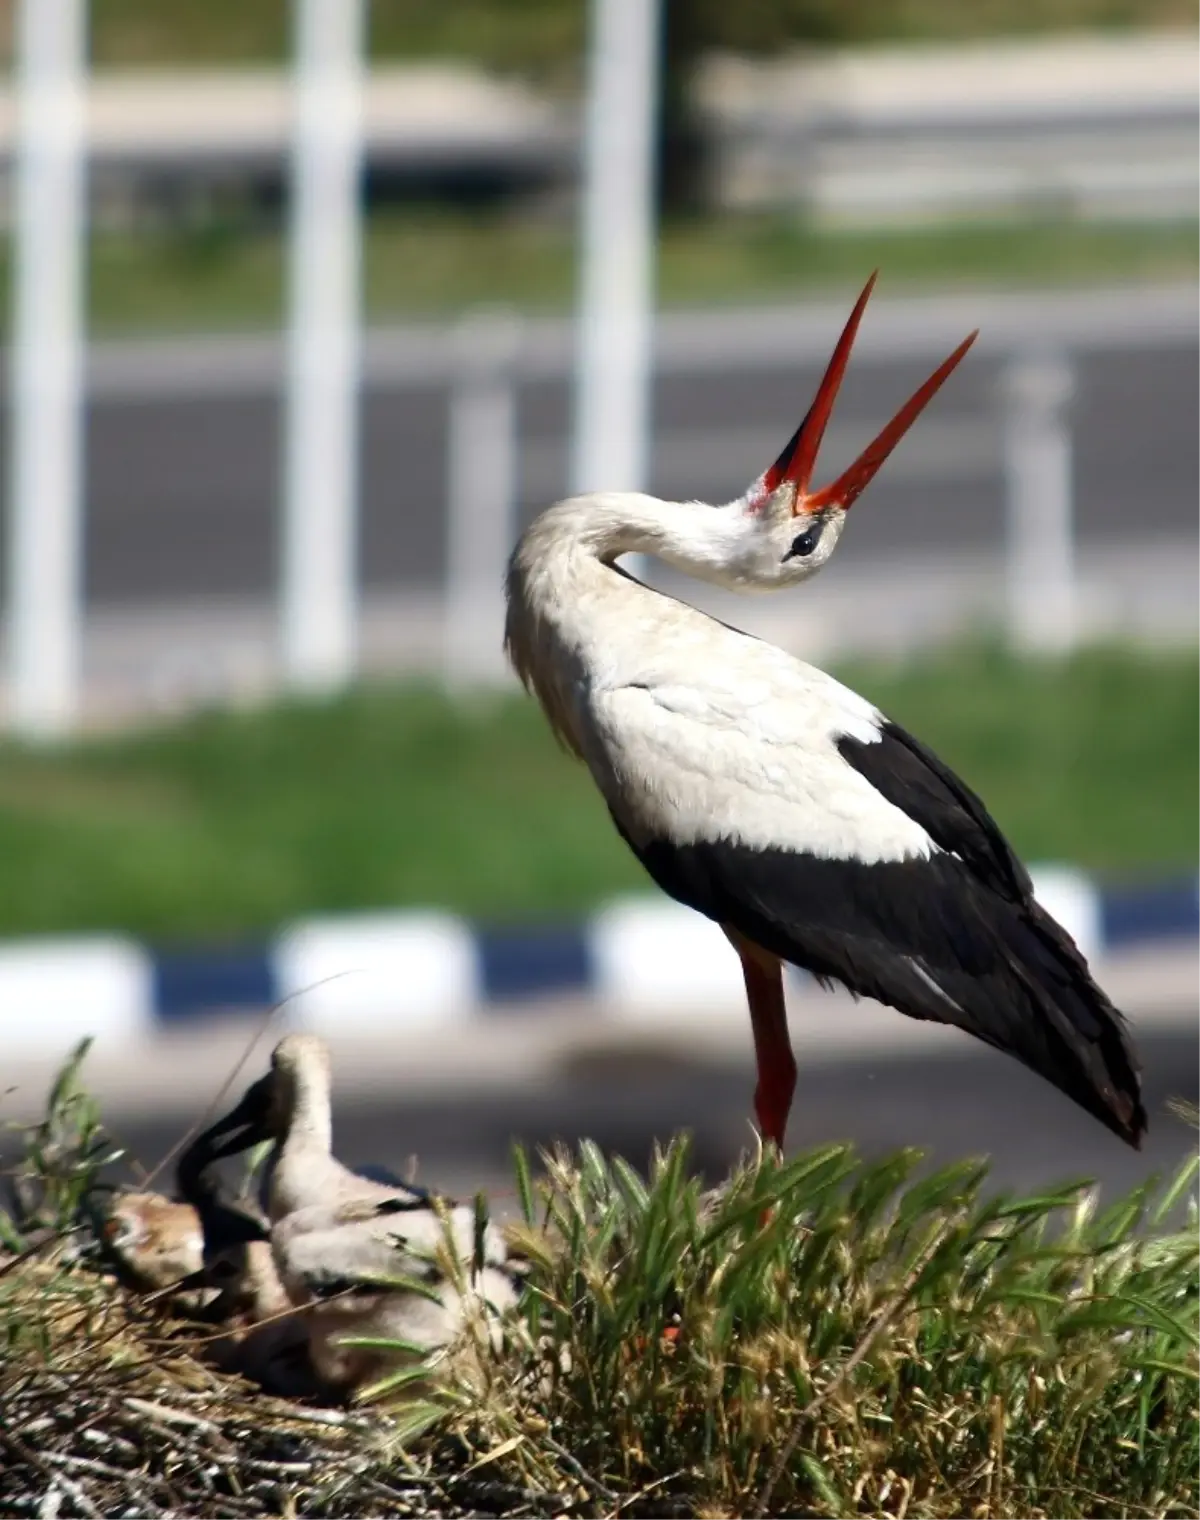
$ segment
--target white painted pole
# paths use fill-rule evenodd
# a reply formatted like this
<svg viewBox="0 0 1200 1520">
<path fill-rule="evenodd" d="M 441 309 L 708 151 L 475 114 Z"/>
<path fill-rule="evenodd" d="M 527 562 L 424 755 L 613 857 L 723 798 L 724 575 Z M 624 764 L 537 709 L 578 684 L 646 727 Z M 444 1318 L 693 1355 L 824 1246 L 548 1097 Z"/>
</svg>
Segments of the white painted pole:
<svg viewBox="0 0 1200 1520">
<path fill-rule="evenodd" d="M 53 738 L 70 732 L 78 712 L 82 581 L 81 463 L 82 453 L 81 335 L 84 240 L 85 0 L 21 0 L 17 11 L 15 49 L 16 122 L 14 262 L 12 295 L 11 436 L 8 542 L 8 636 L 9 712 L 12 728 L 30 738 Z"/>
<path fill-rule="evenodd" d="M 1067 409 L 1075 387 L 1071 367 L 1061 354 L 1038 353 L 1015 357 L 1004 378 L 1006 410 L 1005 457 L 1007 500 L 1006 593 L 1009 636 L 1017 647 L 1044 652 L 1064 652 L 1072 648 L 1079 636 L 1073 511 L 1072 444 Z"/>
<path fill-rule="evenodd" d="M 357 642 L 357 416 L 359 371 L 360 187 L 364 10 L 362 0 L 294 0 L 296 43 L 294 84 L 295 106 L 290 229 L 290 299 L 285 434 L 281 620 L 282 662 L 286 681 L 295 689 L 320 692 L 339 688 L 353 675 Z"/>
<path fill-rule="evenodd" d="M 490 684 L 505 677 L 501 632 L 504 622 L 503 573 L 516 536 L 517 430 L 514 365 L 521 335 L 515 317 L 504 312 L 469 313 L 458 329 L 456 375 L 449 399 L 445 656 L 446 676 L 452 685 Z"/>
<path fill-rule="evenodd" d="M 580 293 L 572 490 L 642 490 L 647 483 L 651 379 L 654 241 L 654 142 L 657 117 L 660 0 L 592 0 L 585 131 Z"/>
</svg>

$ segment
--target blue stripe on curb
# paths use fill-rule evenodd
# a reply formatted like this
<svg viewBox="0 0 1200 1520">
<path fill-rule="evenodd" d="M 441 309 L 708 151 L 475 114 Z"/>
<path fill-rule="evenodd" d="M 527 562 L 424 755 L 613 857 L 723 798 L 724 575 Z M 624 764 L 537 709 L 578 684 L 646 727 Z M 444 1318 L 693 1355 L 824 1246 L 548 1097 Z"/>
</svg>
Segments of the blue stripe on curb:
<svg viewBox="0 0 1200 1520">
<path fill-rule="evenodd" d="M 55 937 L 0 943 L 0 1002 L 27 1011 L 20 1029 L 9 1029 L 8 1044 L 57 1050 L 66 1039 L 88 1032 L 131 1041 L 155 1026 L 180 1027 L 220 1013 L 259 1011 L 279 1001 L 283 979 L 334 985 L 346 996 L 312 1015 L 367 1034 L 402 1023 L 429 1028 L 471 1017 L 503 1017 L 515 1004 L 559 994 L 585 994 L 619 986 L 618 999 L 650 1022 L 697 995 L 695 967 L 664 962 L 659 937 L 674 934 L 675 915 L 700 928 L 690 913 L 649 893 L 645 899 L 610 905 L 597 917 L 569 924 L 503 928 L 420 911 L 355 915 L 291 925 L 268 944 L 150 949 L 119 937 Z M 1194 877 L 1136 887 L 1102 888 L 1083 873 L 1064 867 L 1043 867 L 1035 875 L 1051 909 L 1091 955 L 1200 937 L 1200 882 Z M 282 950 L 314 940 L 322 955 L 280 972 Z"/>
<path fill-rule="evenodd" d="M 198 949 L 156 952 L 153 961 L 154 1002 L 157 1018 L 166 1024 L 184 1020 L 223 1008 L 265 1007 L 277 1000 L 275 981 L 267 947 L 247 946 L 206 951 Z"/>
<path fill-rule="evenodd" d="M 1200 931 L 1200 883 L 1195 879 L 1183 879 L 1147 887 L 1111 889 L 1101 894 L 1101 920 L 1104 943 L 1107 948 L 1117 948 L 1136 943 L 1178 937 L 1195 937 Z"/>
<path fill-rule="evenodd" d="M 554 993 L 586 990 L 593 978 L 586 925 L 536 928 L 476 929 L 482 1000 L 485 1004 L 499 1003 Z"/>
</svg>

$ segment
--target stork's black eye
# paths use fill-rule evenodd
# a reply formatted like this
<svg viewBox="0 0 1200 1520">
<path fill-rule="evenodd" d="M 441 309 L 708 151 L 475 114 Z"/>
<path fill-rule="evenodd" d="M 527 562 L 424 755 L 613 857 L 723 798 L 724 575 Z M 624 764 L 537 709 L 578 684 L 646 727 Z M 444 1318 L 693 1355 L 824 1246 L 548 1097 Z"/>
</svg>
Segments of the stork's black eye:
<svg viewBox="0 0 1200 1520">
<path fill-rule="evenodd" d="M 788 551 L 784 557 L 784 562 L 794 557 L 806 557 L 814 551 L 820 540 L 824 524 L 819 521 L 814 523 L 794 539 Z"/>
</svg>

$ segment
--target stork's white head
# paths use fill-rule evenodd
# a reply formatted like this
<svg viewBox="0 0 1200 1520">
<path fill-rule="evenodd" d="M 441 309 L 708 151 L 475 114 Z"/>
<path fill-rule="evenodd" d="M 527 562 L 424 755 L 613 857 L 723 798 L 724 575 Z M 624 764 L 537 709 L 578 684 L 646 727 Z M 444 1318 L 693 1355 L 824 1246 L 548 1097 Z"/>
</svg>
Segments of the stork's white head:
<svg viewBox="0 0 1200 1520">
<path fill-rule="evenodd" d="M 672 553 L 673 545 L 666 544 L 657 552 L 701 577 L 742 590 L 770 590 L 793 585 L 816 572 L 832 555 L 845 525 L 846 514 L 910 426 L 967 352 L 977 334 L 969 335 L 909 399 L 855 461 L 833 482 L 816 490 L 809 490 L 816 459 L 847 365 L 861 318 L 876 279 L 874 273 L 862 292 L 841 335 L 808 413 L 775 462 L 736 501 L 704 513 L 705 522 L 696 521 L 695 542 L 685 533 L 681 553 Z"/>
<path fill-rule="evenodd" d="M 649 554 L 697 578 L 738 591 L 770 591 L 794 585 L 815 573 L 832 556 L 844 528 L 847 513 L 910 426 L 964 356 L 978 334 L 969 335 L 911 397 L 850 466 L 834 482 L 815 490 L 809 489 L 815 462 L 847 365 L 862 315 L 877 278 L 872 275 L 846 323 L 808 413 L 775 462 L 737 499 L 720 507 L 697 501 L 673 502 L 636 492 L 596 492 L 567 499 L 547 509 L 523 534 L 509 565 L 507 644 L 519 670 L 534 668 L 538 619 L 558 616 L 557 610 L 577 600 L 564 578 L 574 564 L 598 561 L 610 565 L 626 554 Z M 536 608 L 529 629 L 522 631 L 531 609 Z"/>
</svg>

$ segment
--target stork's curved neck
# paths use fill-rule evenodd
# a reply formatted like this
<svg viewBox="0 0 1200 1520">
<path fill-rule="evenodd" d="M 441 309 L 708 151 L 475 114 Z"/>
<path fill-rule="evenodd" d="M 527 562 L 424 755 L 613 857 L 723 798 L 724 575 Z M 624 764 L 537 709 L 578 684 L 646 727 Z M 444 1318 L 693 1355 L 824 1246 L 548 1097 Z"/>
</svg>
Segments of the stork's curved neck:
<svg viewBox="0 0 1200 1520">
<path fill-rule="evenodd" d="M 272 1218 L 280 1218 L 312 1200 L 314 1186 L 320 1185 L 316 1173 L 330 1161 L 332 1146 L 331 1096 L 328 1074 L 321 1070 L 308 1069 L 292 1073 L 290 1112 L 286 1114 L 284 1130 L 273 1158 L 270 1207 Z"/>
<path fill-rule="evenodd" d="M 703 503 L 666 501 L 644 493 L 598 494 L 563 502 L 538 519 L 555 542 L 572 545 L 578 552 L 609 566 L 623 554 L 652 555 L 698 578 L 725 580 L 746 528 L 745 517 L 736 504 L 718 508 Z"/>
<path fill-rule="evenodd" d="M 288 1132 L 311 1153 L 330 1153 L 332 1146 L 331 1096 L 328 1073 L 322 1069 L 310 1068 L 294 1073 L 293 1104 Z"/>
<path fill-rule="evenodd" d="M 513 554 L 508 570 L 505 645 L 510 661 L 523 683 L 536 694 L 556 735 L 575 754 L 583 754 L 577 707 L 581 694 L 619 655 L 627 638 L 637 641 L 670 599 L 623 573 L 614 562 L 623 554 L 642 553 L 656 556 L 693 574 L 714 579 L 730 559 L 729 531 L 737 509 L 663 501 L 637 492 L 574 498 L 547 509 L 524 533 Z"/>
</svg>

